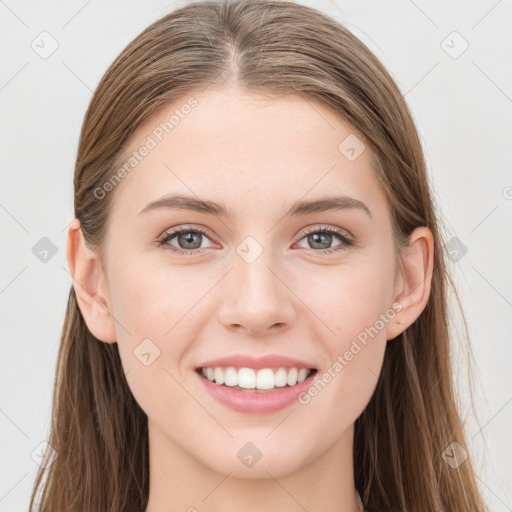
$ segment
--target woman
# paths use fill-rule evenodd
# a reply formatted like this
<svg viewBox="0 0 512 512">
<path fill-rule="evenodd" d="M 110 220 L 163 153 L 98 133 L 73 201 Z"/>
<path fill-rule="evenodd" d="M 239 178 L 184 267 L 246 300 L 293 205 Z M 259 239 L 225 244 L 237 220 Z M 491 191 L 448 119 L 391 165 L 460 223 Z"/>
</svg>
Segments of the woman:
<svg viewBox="0 0 512 512">
<path fill-rule="evenodd" d="M 67 256 L 73 280 L 61 343 L 46 471 L 38 473 L 30 509 L 42 489 L 39 510 L 102 511 L 338 510 L 343 511 L 484 511 L 455 402 L 450 361 L 446 291 L 448 278 L 420 140 L 402 94 L 376 57 L 348 30 L 315 9 L 282 1 L 194 2 L 159 19 L 132 41 L 110 67 L 94 93 L 82 127 L 75 174 L 75 219 L 69 228 Z"/>
</svg>

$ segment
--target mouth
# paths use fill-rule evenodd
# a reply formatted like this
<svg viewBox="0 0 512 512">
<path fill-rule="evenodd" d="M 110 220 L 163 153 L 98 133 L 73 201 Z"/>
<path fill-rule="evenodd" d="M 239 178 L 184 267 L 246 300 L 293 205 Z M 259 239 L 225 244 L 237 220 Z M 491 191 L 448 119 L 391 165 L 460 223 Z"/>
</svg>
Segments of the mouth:
<svg viewBox="0 0 512 512">
<path fill-rule="evenodd" d="M 218 366 L 213 367 L 200 367 L 195 370 L 202 378 L 218 386 L 231 388 L 233 390 L 251 393 L 265 393 L 274 392 L 288 388 L 293 388 L 305 381 L 312 378 L 318 370 L 314 368 L 284 367 L 263 368 L 237 367 L 230 366 L 226 367 Z"/>
</svg>

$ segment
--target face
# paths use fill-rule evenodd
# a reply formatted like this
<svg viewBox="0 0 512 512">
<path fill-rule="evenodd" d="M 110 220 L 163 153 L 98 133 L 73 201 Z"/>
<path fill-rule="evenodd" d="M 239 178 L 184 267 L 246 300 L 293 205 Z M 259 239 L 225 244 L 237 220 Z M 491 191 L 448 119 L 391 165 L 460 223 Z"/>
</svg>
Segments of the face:
<svg viewBox="0 0 512 512">
<path fill-rule="evenodd" d="M 104 266 L 106 287 L 121 357 L 131 391 L 149 419 L 150 439 L 192 457 L 200 465 L 225 474 L 249 478 L 284 475 L 313 462 L 334 445 L 344 443 L 375 389 L 387 340 L 389 319 L 394 316 L 396 270 L 389 209 L 371 166 L 371 154 L 352 127 L 320 104 L 293 94 L 273 100 L 233 89 L 208 91 L 190 95 L 148 118 L 133 134 L 125 151 L 128 159 L 137 150 L 140 158 L 113 191 L 113 207 L 108 228 Z M 300 385 L 301 394 L 291 399 L 288 384 L 261 393 L 209 382 L 199 373 L 208 361 L 237 355 L 254 357 L 273 356 L 293 358 L 294 362 L 276 359 L 261 363 L 264 368 L 285 367 L 287 380 L 292 367 L 315 369 Z M 178 195 L 223 206 L 224 210 L 192 210 L 159 199 Z M 336 208 L 308 207 L 303 204 L 345 195 Z M 259 453 L 266 464 L 241 465 L 240 457 Z M 177 109 L 172 129 L 161 129 Z M 251 367 L 241 360 L 219 366 Z M 238 383 L 250 386 L 252 375 L 249 370 L 247 383 L 241 376 Z"/>
</svg>

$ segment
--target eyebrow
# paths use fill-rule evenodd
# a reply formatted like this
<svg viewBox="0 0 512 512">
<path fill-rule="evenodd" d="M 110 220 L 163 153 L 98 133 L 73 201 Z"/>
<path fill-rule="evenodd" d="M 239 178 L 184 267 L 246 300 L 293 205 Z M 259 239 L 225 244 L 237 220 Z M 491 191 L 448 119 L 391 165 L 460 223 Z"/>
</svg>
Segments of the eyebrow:
<svg viewBox="0 0 512 512">
<path fill-rule="evenodd" d="M 157 209 L 164 208 L 188 210 L 232 219 L 235 216 L 226 208 L 224 204 L 208 200 L 202 200 L 191 196 L 181 195 L 167 195 L 151 202 L 142 209 L 139 214 L 145 213 Z M 314 213 L 350 209 L 358 209 L 365 212 L 371 219 L 372 215 L 368 207 L 362 202 L 354 198 L 342 195 L 336 196 L 328 196 L 308 201 L 299 200 L 293 203 L 284 216 L 301 216 Z"/>
</svg>

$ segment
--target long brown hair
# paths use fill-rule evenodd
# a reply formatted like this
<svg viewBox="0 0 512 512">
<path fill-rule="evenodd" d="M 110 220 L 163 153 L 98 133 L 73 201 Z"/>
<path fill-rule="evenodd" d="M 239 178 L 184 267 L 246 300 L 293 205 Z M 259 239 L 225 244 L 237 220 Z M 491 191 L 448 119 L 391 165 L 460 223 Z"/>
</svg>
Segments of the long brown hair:
<svg viewBox="0 0 512 512">
<path fill-rule="evenodd" d="M 351 123 L 365 139 L 376 161 L 375 170 L 391 208 L 397 255 L 407 246 L 408 237 L 416 227 L 427 226 L 433 233 L 435 248 L 430 301 L 416 321 L 386 347 L 383 367 L 374 395 L 355 425 L 354 454 L 355 485 L 367 510 L 413 512 L 481 512 L 485 510 L 469 457 L 455 469 L 445 462 L 442 452 L 454 442 L 468 452 L 455 397 L 450 355 L 447 289 L 451 281 L 446 265 L 442 237 L 431 194 L 422 147 L 410 111 L 394 80 L 368 48 L 346 28 L 317 10 L 289 1 L 197 1 L 171 12 L 148 27 L 123 50 L 103 76 L 91 100 L 81 130 L 74 180 L 74 211 L 88 245 L 101 256 L 114 191 L 99 201 L 93 192 L 114 174 L 120 153 L 135 129 L 154 112 L 198 89 L 235 82 L 248 91 L 279 95 L 299 93 L 306 99 L 319 101 Z M 38 501 L 40 512 L 113 512 L 144 511 L 149 497 L 149 464 L 147 418 L 129 390 L 116 344 L 102 343 L 86 327 L 72 285 L 59 350 L 49 442 L 56 456 L 49 450 L 36 478 L 29 509 Z"/>
</svg>

